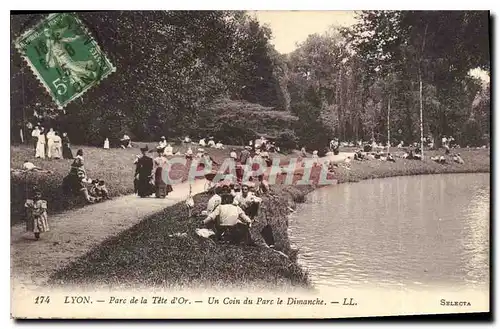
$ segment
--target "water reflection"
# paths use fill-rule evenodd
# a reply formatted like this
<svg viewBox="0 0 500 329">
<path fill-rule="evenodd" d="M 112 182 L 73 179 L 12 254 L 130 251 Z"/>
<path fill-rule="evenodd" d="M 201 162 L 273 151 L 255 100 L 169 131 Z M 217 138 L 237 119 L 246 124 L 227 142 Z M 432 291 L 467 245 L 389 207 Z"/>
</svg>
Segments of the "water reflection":
<svg viewBox="0 0 500 329">
<path fill-rule="evenodd" d="M 300 247 L 299 262 L 309 270 L 315 285 L 343 286 L 348 287 L 358 284 L 379 284 L 383 286 L 401 286 L 484 285 L 489 282 L 489 174 L 453 174 L 445 175 L 399 177 L 346 184 L 319 189 L 309 195 L 307 200 L 291 218 L 290 233 L 292 242 Z"/>
</svg>

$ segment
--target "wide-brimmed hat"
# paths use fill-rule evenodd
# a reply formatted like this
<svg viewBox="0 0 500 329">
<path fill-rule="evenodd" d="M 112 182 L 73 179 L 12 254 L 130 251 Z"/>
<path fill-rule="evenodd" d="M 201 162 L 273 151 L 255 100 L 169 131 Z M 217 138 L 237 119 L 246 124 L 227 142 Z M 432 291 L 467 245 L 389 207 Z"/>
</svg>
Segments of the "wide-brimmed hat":
<svg viewBox="0 0 500 329">
<path fill-rule="evenodd" d="M 146 145 L 142 147 L 139 149 L 142 151 L 148 151 L 149 149 L 148 145 Z"/>
<path fill-rule="evenodd" d="M 157 152 L 163 152 L 165 148 L 166 147 L 158 146 L 156 148 Z"/>
</svg>

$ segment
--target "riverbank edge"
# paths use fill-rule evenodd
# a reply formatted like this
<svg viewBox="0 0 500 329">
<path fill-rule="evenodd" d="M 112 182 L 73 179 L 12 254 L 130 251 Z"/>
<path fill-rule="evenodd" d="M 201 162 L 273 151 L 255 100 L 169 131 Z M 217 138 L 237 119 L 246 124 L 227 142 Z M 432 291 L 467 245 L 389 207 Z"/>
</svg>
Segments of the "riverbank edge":
<svg viewBox="0 0 500 329">
<path fill-rule="evenodd" d="M 255 280 L 274 286 L 278 285 L 307 288 L 312 288 L 309 275 L 297 262 L 297 251 L 292 249 L 288 232 L 289 216 L 299 203 L 305 202 L 308 193 L 328 185 L 273 185 L 269 194 L 264 196 L 260 213 L 255 220 L 270 224 L 273 231 L 276 249 L 286 254 L 288 258 L 280 255 L 272 250 L 255 247 L 217 245 L 217 252 L 210 254 L 211 266 L 207 267 L 208 276 L 225 277 L 228 285 L 244 286 Z M 132 241 L 133 248 L 147 248 L 154 243 L 155 235 L 150 243 L 144 237 L 142 242 L 140 236 L 151 234 L 159 235 L 155 231 L 167 230 L 172 231 L 178 230 L 191 231 L 200 226 L 201 216 L 185 219 L 185 205 L 181 202 L 144 219 L 133 227 L 106 241 L 83 257 L 51 277 L 51 283 L 62 282 L 80 284 L 82 279 L 94 282 L 106 281 L 109 273 L 104 271 L 101 276 L 95 269 L 96 267 L 105 268 L 114 264 L 101 264 L 120 255 L 120 248 L 129 247 Z M 352 164 L 351 169 L 339 168 L 335 176 L 338 184 L 357 182 L 364 180 L 402 176 L 457 173 L 490 173 L 490 156 L 468 157 L 466 166 L 456 164 L 438 165 L 430 161 L 400 160 L 398 167 L 392 167 L 387 163 L 379 161 L 356 162 Z M 147 278 L 144 283 L 161 284 L 153 277 L 161 277 L 170 284 L 185 283 L 184 278 L 157 268 L 155 264 L 141 264 L 148 267 L 152 277 Z M 179 260 L 176 266 L 182 266 L 184 273 L 200 271 L 198 267 L 190 268 L 197 258 L 202 242 L 197 241 L 197 246 L 191 250 L 189 265 L 184 264 L 186 255 L 181 252 L 172 253 L 168 256 Z M 210 195 L 205 192 L 194 196 L 195 204 L 192 214 L 199 214 L 205 207 Z M 231 266 L 237 266 L 234 255 L 236 253 L 238 262 L 244 261 L 248 268 L 243 274 L 231 271 Z M 111 281 L 129 284 L 135 285 L 124 276 Z M 228 267 L 219 264 L 227 261 L 236 263 Z M 134 256 L 130 255 L 130 262 L 134 262 Z M 193 281 L 198 282 L 196 273 Z M 119 269 L 115 268 L 112 272 L 117 273 Z M 154 222 L 161 223 L 154 226 Z"/>
</svg>

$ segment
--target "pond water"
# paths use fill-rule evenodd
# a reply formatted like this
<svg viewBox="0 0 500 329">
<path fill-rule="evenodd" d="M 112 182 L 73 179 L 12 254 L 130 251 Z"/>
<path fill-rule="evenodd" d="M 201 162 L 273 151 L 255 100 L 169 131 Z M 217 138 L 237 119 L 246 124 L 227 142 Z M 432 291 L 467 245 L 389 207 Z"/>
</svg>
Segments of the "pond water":
<svg viewBox="0 0 500 329">
<path fill-rule="evenodd" d="M 428 288 L 448 286 L 473 287 L 489 287 L 489 250 L 490 174 L 444 174 L 436 175 L 398 177 L 362 181 L 358 183 L 344 184 L 317 189 L 308 195 L 306 203 L 299 205 L 297 211 L 290 218 L 290 239 L 300 249 L 298 261 L 309 273 L 315 287 L 324 286 L 351 288 L 357 285 L 366 285 L 392 288 L 398 286 Z"/>
</svg>

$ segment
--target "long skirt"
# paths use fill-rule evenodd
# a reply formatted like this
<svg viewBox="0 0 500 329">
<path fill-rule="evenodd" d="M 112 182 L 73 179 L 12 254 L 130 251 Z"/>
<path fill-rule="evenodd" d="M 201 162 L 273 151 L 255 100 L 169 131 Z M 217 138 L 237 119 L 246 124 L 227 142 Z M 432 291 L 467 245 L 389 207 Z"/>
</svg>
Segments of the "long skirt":
<svg viewBox="0 0 500 329">
<path fill-rule="evenodd" d="M 46 232 L 49 231 L 49 227 L 48 223 L 47 216 L 45 213 L 39 216 L 34 216 L 26 221 L 26 231 L 36 233 Z"/>
<path fill-rule="evenodd" d="M 168 194 L 170 192 L 168 189 L 168 185 L 163 181 L 162 176 L 163 168 L 160 167 L 156 169 L 155 174 L 155 194 L 156 198 L 165 198 Z"/>
<path fill-rule="evenodd" d="M 36 147 L 36 151 L 35 156 L 37 158 L 45 158 L 45 145 L 44 143 L 40 143 L 38 142 Z"/>
<path fill-rule="evenodd" d="M 140 197 L 146 197 L 150 196 L 155 192 L 155 188 L 153 184 L 151 184 L 151 180 L 149 176 L 143 175 L 145 176 L 139 175 L 139 178 L 137 182 L 137 192 Z"/>
<path fill-rule="evenodd" d="M 70 147 L 69 148 L 68 144 L 63 144 L 62 150 L 62 154 L 64 159 L 72 159 L 74 158 Z"/>
<path fill-rule="evenodd" d="M 51 139 L 47 141 L 47 157 L 50 158 L 52 157 L 52 152 L 53 146 L 54 144 L 52 140 Z"/>
<path fill-rule="evenodd" d="M 60 159 L 61 157 L 61 145 L 56 143 L 54 143 L 51 150 L 51 154 L 53 158 Z"/>
</svg>

